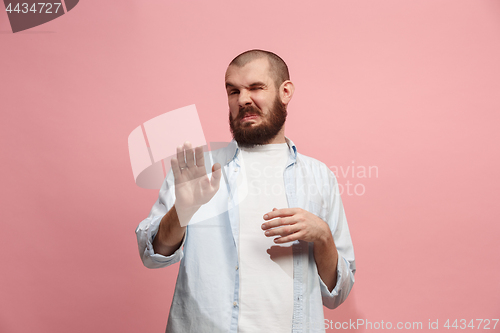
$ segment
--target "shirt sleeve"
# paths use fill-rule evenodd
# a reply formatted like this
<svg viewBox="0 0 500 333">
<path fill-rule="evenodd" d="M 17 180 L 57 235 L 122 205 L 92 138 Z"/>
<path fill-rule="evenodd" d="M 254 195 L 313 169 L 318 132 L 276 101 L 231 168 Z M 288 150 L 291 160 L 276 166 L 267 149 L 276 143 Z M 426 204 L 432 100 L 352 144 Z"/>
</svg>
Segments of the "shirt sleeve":
<svg viewBox="0 0 500 333">
<path fill-rule="evenodd" d="M 180 247 L 171 256 L 164 256 L 154 252 L 152 243 L 158 231 L 161 220 L 166 213 L 173 207 L 175 200 L 175 193 L 173 183 L 173 175 L 171 170 L 164 181 L 160 190 L 158 199 L 153 206 L 147 218 L 140 222 L 140 223 L 136 229 L 136 234 L 140 256 L 143 263 L 147 268 L 162 268 L 173 264 L 181 260 L 183 256 L 183 248 L 187 234 L 187 229 Z"/>
<path fill-rule="evenodd" d="M 329 206 L 328 223 L 330 227 L 338 253 L 337 272 L 337 282 L 331 293 L 324 282 L 320 278 L 320 285 L 323 303 L 327 308 L 334 309 L 344 302 L 352 289 L 354 282 L 354 275 L 356 270 L 353 246 L 338 186 L 335 176 L 331 173 L 330 175 L 331 201 Z"/>
</svg>

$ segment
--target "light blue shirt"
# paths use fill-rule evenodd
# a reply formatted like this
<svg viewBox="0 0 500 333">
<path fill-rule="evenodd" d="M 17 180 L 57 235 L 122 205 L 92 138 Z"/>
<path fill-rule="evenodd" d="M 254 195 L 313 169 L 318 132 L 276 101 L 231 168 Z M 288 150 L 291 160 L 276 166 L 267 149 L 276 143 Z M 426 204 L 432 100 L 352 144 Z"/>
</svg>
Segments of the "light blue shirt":
<svg viewBox="0 0 500 333">
<path fill-rule="evenodd" d="M 140 223 L 136 230 L 140 257 L 147 268 L 162 268 L 181 261 L 166 331 L 178 333 L 191 332 L 237 332 L 239 308 L 239 269 L 238 256 L 239 214 L 238 203 L 245 198 L 238 198 L 236 183 L 242 164 L 237 143 L 233 141 L 226 147 L 206 154 L 205 159 L 208 172 L 216 161 L 223 166 L 223 178 L 219 190 L 210 202 L 201 207 L 187 226 L 185 236 L 179 249 L 169 257 L 154 253 L 152 244 L 162 218 L 172 207 L 175 201 L 174 178 L 172 172 L 168 174 L 160 190 L 159 197 L 147 218 Z M 333 173 L 325 164 L 299 153 L 291 140 L 286 139 L 290 150 L 290 156 L 284 172 L 284 184 L 289 207 L 299 207 L 317 215 L 329 225 L 338 251 L 337 283 L 331 293 L 319 276 L 313 254 L 313 244 L 297 240 L 293 245 L 293 291 L 294 295 L 292 332 L 325 332 L 323 305 L 331 309 L 336 308 L 346 299 L 354 283 L 355 263 L 352 243 L 336 179 Z"/>
</svg>

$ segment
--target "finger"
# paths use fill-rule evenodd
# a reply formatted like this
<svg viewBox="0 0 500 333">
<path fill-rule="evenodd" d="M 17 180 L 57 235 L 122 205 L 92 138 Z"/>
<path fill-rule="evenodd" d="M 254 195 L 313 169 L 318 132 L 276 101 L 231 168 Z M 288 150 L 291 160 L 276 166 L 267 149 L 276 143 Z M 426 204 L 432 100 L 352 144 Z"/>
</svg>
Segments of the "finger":
<svg viewBox="0 0 500 333">
<path fill-rule="evenodd" d="M 269 212 L 264 215 L 264 220 L 268 220 L 273 219 L 277 217 L 283 217 L 290 216 L 294 215 L 297 211 L 297 209 L 296 208 L 292 208 L 276 209 L 276 208 L 272 210 L 274 211 Z"/>
<path fill-rule="evenodd" d="M 265 231 L 265 235 L 268 237 L 277 236 L 287 236 L 298 231 L 299 231 L 299 227 L 295 225 L 285 225 L 283 226 Z"/>
<path fill-rule="evenodd" d="M 174 179 L 179 179 L 180 175 L 181 177 L 181 172 L 178 161 L 176 158 L 172 158 L 171 161 L 171 165 L 174 176 Z"/>
<path fill-rule="evenodd" d="M 287 236 L 281 237 L 279 237 L 275 239 L 274 240 L 275 243 L 280 244 L 286 243 L 294 241 L 299 240 L 303 237 L 303 232 L 299 231 Z"/>
<path fill-rule="evenodd" d="M 190 142 L 186 141 L 184 145 L 185 152 L 186 158 L 186 164 L 188 168 L 193 167 L 194 167 L 195 164 L 194 159 L 194 151 Z"/>
<path fill-rule="evenodd" d="M 181 170 L 186 167 L 185 157 L 183 147 L 183 145 L 181 145 L 177 147 L 177 157 L 178 165 Z"/>
<path fill-rule="evenodd" d="M 215 163 L 212 168 L 212 170 L 211 185 L 214 187 L 218 187 L 220 183 L 221 175 L 222 173 L 221 166 L 219 163 Z"/>
<path fill-rule="evenodd" d="M 261 228 L 264 230 L 277 227 L 282 225 L 286 225 L 295 224 L 294 218 L 292 217 L 285 217 L 281 218 L 277 218 L 270 221 L 262 224 Z"/>
<path fill-rule="evenodd" d="M 196 162 L 196 166 L 200 167 L 204 167 L 204 158 L 203 147 L 197 147 L 195 150 Z"/>
</svg>

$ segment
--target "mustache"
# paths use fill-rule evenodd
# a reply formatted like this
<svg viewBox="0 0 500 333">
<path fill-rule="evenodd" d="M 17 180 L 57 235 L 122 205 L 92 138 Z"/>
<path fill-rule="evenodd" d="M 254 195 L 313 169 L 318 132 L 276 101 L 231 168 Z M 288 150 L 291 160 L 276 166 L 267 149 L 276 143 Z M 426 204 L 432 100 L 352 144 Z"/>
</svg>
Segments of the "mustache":
<svg viewBox="0 0 500 333">
<path fill-rule="evenodd" d="M 250 106 L 246 106 L 239 109 L 239 112 L 237 116 L 237 120 L 244 118 L 246 115 L 251 114 L 259 116 L 262 116 L 262 112 L 256 107 L 251 105 Z"/>
</svg>

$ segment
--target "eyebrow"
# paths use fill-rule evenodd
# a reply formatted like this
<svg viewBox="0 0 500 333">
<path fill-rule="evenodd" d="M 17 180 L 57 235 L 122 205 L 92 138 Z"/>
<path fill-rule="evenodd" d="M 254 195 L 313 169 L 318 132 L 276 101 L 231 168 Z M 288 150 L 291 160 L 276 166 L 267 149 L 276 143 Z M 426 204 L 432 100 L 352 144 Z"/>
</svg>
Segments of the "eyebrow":
<svg viewBox="0 0 500 333">
<path fill-rule="evenodd" d="M 265 86 L 266 86 L 266 84 L 262 82 L 258 81 L 253 83 L 248 87 Z M 229 88 L 236 88 L 234 87 L 236 86 L 229 82 L 226 82 L 225 87 L 226 85 L 226 89 Z"/>
<path fill-rule="evenodd" d="M 260 86 L 266 86 L 266 84 L 262 82 L 258 81 L 258 82 L 253 83 L 249 86 L 251 87 Z"/>
</svg>

